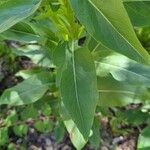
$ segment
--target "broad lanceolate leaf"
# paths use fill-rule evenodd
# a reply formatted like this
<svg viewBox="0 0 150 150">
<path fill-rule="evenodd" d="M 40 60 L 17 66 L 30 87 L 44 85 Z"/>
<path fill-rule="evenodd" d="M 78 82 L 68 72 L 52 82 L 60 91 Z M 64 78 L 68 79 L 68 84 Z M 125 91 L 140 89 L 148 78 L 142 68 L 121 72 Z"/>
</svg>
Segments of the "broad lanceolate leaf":
<svg viewBox="0 0 150 150">
<path fill-rule="evenodd" d="M 147 0 L 123 0 L 124 4 L 125 7 L 128 13 L 132 23 L 135 26 L 149 26 L 150 24 L 150 2 L 149 0 L 145 1 Z"/>
<path fill-rule="evenodd" d="M 0 105 L 3 104 L 16 105 L 20 105 L 32 103 L 36 101 L 41 98 L 51 85 L 52 84 L 54 83 L 54 79 L 52 74 L 44 72 L 41 72 L 41 73 L 33 75 L 33 76 L 27 79 L 15 86 L 4 91 L 4 92 L 0 98 Z"/>
<path fill-rule="evenodd" d="M 71 0 L 72 5 L 77 17 L 81 23 L 85 26 L 87 30 L 96 40 L 101 42 L 104 45 L 109 48 L 127 56 L 130 58 L 140 62 L 145 62 L 150 63 L 150 58 L 148 54 L 141 45 L 136 36 L 129 19 L 126 11 L 121 0 L 83 0 L 85 1 L 77 0 Z"/>
<path fill-rule="evenodd" d="M 35 11 L 39 6 L 41 2 L 41 0 L 1 0 L 0 3 L 0 33 L 6 30 L 15 24 L 29 16 L 35 12 Z"/>
<path fill-rule="evenodd" d="M 150 86 L 150 67 L 148 66 L 142 65 L 135 62 L 122 55 L 118 54 L 112 54 L 108 55 L 103 52 L 101 53 L 100 51 L 100 56 L 96 59 L 97 61 L 95 62 L 96 68 L 97 76 L 99 76 L 98 81 L 98 88 L 101 96 L 100 99 L 100 105 L 111 106 L 117 106 L 124 105 L 135 102 L 139 102 L 142 100 L 146 100 L 150 97 L 147 90 Z M 104 53 L 103 55 L 101 54 Z"/>
<path fill-rule="evenodd" d="M 122 55 L 118 54 L 112 54 L 112 55 L 105 57 L 103 60 L 99 61 L 95 61 L 96 65 L 97 75 L 101 76 L 105 76 L 106 74 L 111 73 L 111 74 L 116 80 L 121 81 L 128 82 L 126 83 L 138 86 L 150 87 L 150 67 L 145 65 L 139 64 L 133 61 Z"/>
<path fill-rule="evenodd" d="M 108 107 L 117 106 L 123 106 L 127 105 L 131 103 L 140 103 L 142 99 L 142 101 L 144 101 L 149 100 L 150 96 L 149 92 L 145 87 L 133 85 L 126 82 L 121 81 L 117 81 L 111 76 L 107 76 L 109 77 L 104 77 L 98 78 L 98 88 L 100 96 L 99 102 L 99 106 L 104 106 Z"/>
<path fill-rule="evenodd" d="M 90 130 L 92 126 L 94 115 L 98 97 L 97 96 L 97 83 L 95 69 L 94 63 L 90 53 L 86 48 L 82 48 L 84 49 L 78 49 L 74 51 L 71 52 L 71 57 L 67 65 L 64 69 L 62 73 L 60 84 L 60 89 L 61 95 L 63 102 L 71 117 L 77 126 L 79 130 L 85 139 L 87 139 L 90 133 Z"/>
</svg>

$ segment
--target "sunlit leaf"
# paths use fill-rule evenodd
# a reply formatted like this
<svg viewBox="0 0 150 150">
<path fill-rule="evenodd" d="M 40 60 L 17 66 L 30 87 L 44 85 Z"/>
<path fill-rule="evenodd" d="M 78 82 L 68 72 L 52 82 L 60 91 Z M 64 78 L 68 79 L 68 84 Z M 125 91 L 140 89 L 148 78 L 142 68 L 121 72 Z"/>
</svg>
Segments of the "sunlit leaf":
<svg viewBox="0 0 150 150">
<path fill-rule="evenodd" d="M 85 145 L 87 143 L 87 139 L 86 141 L 83 136 L 72 119 L 71 118 L 68 112 L 63 103 L 61 105 L 61 114 L 64 121 L 64 123 L 69 134 L 69 136 L 73 144 L 77 150 L 81 150 Z"/>
<path fill-rule="evenodd" d="M 32 103 L 36 101 L 41 98 L 44 94 L 49 88 L 49 86 L 53 84 L 54 83 L 54 79 L 52 74 L 42 72 L 41 73 L 33 75 L 33 76 L 27 79 L 15 86 L 11 88 L 5 90 L 1 97 L 0 98 L 0 104 L 18 105 L 20 105 Z"/>
<path fill-rule="evenodd" d="M 97 73 L 98 76 L 104 76 L 110 73 L 115 79 L 119 81 L 123 81 L 133 85 L 140 86 L 150 87 L 150 67 L 148 66 L 137 63 L 136 63 L 133 61 L 122 55 L 118 54 L 113 54 L 108 56 L 107 56 L 102 59 L 102 57 L 98 57 L 100 58 L 99 61 L 95 61 Z"/>
</svg>

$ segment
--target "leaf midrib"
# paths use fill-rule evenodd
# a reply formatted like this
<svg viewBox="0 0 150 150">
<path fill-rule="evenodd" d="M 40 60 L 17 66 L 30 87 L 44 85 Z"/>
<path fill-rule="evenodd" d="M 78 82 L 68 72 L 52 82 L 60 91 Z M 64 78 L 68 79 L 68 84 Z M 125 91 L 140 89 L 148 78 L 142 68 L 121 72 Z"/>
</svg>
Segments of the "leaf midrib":
<svg viewBox="0 0 150 150">
<path fill-rule="evenodd" d="M 73 74 L 75 89 L 75 94 L 76 98 L 79 111 L 80 117 L 82 121 L 82 127 L 84 130 L 84 118 L 82 114 L 82 111 L 80 105 L 78 93 L 77 85 L 76 72 L 75 58 L 74 52 L 75 54 L 74 45 L 73 43 L 72 48 L 72 63 L 73 67 L 72 65 L 73 69 Z"/>
<path fill-rule="evenodd" d="M 94 3 L 90 0 L 88 0 L 89 2 L 89 4 L 90 2 L 92 6 L 101 14 L 110 25 L 111 27 L 112 25 L 112 28 L 125 40 L 134 50 L 135 48 L 135 50 L 143 59 L 143 60 L 147 61 L 145 59 L 141 54 L 129 41 L 119 32 L 118 31 L 111 22 L 110 20 L 109 22 L 109 20 L 104 14 L 101 9 L 96 7 Z"/>
<path fill-rule="evenodd" d="M 128 70 L 125 68 L 115 65 L 103 62 L 94 61 L 98 64 L 102 64 L 114 67 L 115 68 L 120 68 L 118 69 L 123 70 L 132 74 L 134 74 L 147 80 L 150 80 L 149 78 L 144 76 L 145 75 L 138 74 L 132 71 Z"/>
<path fill-rule="evenodd" d="M 136 95 L 135 92 L 133 92 L 125 90 L 111 90 L 107 89 L 109 90 L 98 90 L 99 93 L 114 93 L 125 94 Z"/>
</svg>

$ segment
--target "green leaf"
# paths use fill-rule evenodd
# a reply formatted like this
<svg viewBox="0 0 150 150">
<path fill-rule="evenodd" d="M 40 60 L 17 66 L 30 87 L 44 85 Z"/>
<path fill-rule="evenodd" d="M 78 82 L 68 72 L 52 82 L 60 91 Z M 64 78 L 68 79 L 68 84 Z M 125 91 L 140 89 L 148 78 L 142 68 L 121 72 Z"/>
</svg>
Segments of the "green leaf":
<svg viewBox="0 0 150 150">
<path fill-rule="evenodd" d="M 74 146 L 77 150 L 81 150 L 85 145 L 87 143 L 87 139 L 86 141 L 83 136 L 72 119 L 71 118 L 66 108 L 63 103 L 63 102 L 61 103 L 60 112 L 62 117 L 64 121 L 64 125 L 65 125 L 67 130 L 69 134 L 70 139 L 72 142 Z"/>
<path fill-rule="evenodd" d="M 84 1 L 78 0 L 71 0 L 72 5 L 76 15 L 80 22 L 84 25 L 86 29 L 96 40 L 100 42 L 105 46 L 113 50 L 129 57 L 130 58 L 139 62 L 145 62 L 150 63 L 150 59 L 149 55 L 146 51 L 141 45 L 136 36 L 129 19 L 126 11 L 121 0 L 108 0 L 110 1 L 102 0 L 88 0 Z"/>
<path fill-rule="evenodd" d="M 112 76 L 107 76 L 109 77 L 104 77 L 98 78 L 98 87 L 100 96 L 99 103 L 100 106 L 111 106 L 109 107 L 116 106 L 124 106 L 130 103 L 140 103 L 142 99 L 142 101 L 148 100 L 150 97 L 150 95 L 146 96 L 146 94 L 150 94 L 148 93 L 145 87 L 137 86 L 123 82 L 115 80 Z"/>
<path fill-rule="evenodd" d="M 143 123 L 147 122 L 147 121 L 149 118 L 149 114 L 146 112 L 141 111 L 139 108 L 137 109 L 131 109 L 127 110 L 124 112 L 116 112 L 116 118 L 119 118 L 121 115 L 122 119 L 125 119 L 127 123 L 128 122 L 130 124 L 132 124 L 136 126 L 137 126 Z M 134 117 L 137 116 L 139 117 Z"/>
<path fill-rule="evenodd" d="M 29 21 L 27 22 L 26 20 L 26 22 L 29 26 L 30 27 L 31 27 L 35 34 L 39 36 L 39 40 L 38 41 L 39 45 L 43 45 L 47 48 L 50 49 L 54 49 L 59 41 L 58 35 L 57 35 L 56 31 L 57 31 L 55 26 L 52 24 L 52 20 L 51 22 L 50 19 L 45 18 L 45 16 L 41 17 L 40 19 L 36 19 L 36 16 L 34 19 L 36 20 L 33 22 Z M 44 6 L 43 6 L 44 8 L 46 7 Z"/>
<path fill-rule="evenodd" d="M 142 131 L 139 137 L 138 142 L 137 149 L 140 150 L 149 150 L 150 148 L 150 126 L 149 126 L 144 129 Z"/>
<path fill-rule="evenodd" d="M 70 5 L 70 1 L 68 0 L 59 0 L 58 2 L 60 6 L 58 10 L 56 12 L 52 10 L 51 6 L 48 3 L 46 7 L 49 11 L 49 13 L 48 14 L 44 14 L 47 16 L 48 15 L 57 30 L 54 32 L 59 36 L 62 40 L 62 36 L 65 41 L 76 39 L 79 37 L 83 29 L 78 22 L 75 22 L 74 19 L 74 13 Z M 41 15 L 40 18 L 43 18 L 44 15 L 43 15 Z M 56 1 L 55 4 L 57 3 Z"/>
<path fill-rule="evenodd" d="M 31 45 L 26 45 L 21 47 L 17 47 L 12 49 L 15 54 L 19 56 L 25 56 L 29 57 L 32 61 L 34 63 L 39 65 L 37 66 L 50 67 L 54 67 L 51 59 L 51 49 L 47 49 L 46 47 L 42 47 L 38 45 L 30 44 Z"/>
<path fill-rule="evenodd" d="M 51 114 L 51 108 L 49 104 L 45 103 L 41 106 L 41 113 L 42 111 L 43 115 L 48 116 Z"/>
<path fill-rule="evenodd" d="M 37 121 L 34 125 L 34 126 L 38 131 L 43 132 L 45 131 L 45 128 L 43 122 L 41 120 Z"/>
<path fill-rule="evenodd" d="M 68 59 L 70 54 L 69 53 L 68 43 L 66 42 L 62 43 L 59 43 L 55 50 L 54 49 L 53 56 L 53 61 L 57 68 L 56 81 L 56 85 L 59 86 L 60 84 L 61 77 L 64 63 Z"/>
<path fill-rule="evenodd" d="M 25 110 L 22 110 L 21 115 L 21 119 L 23 120 L 27 120 L 31 118 L 33 119 L 38 117 L 38 109 L 37 109 L 31 104 L 32 105 L 28 105 L 28 106 L 23 109 Z"/>
<path fill-rule="evenodd" d="M 7 150 L 14 150 L 15 148 L 15 144 L 13 143 L 9 143 L 8 148 L 7 146 Z"/>
<path fill-rule="evenodd" d="M 8 141 L 9 140 L 8 133 L 8 128 L 0 128 L 0 146 L 3 145 L 5 145 Z"/>
<path fill-rule="evenodd" d="M 31 42 L 32 42 L 35 41 L 33 42 L 39 41 L 41 40 L 39 36 L 40 35 L 36 35 L 32 28 L 26 23 L 22 22 L 20 22 L 18 23 L 6 31 L 0 34 L 0 35 L 3 39 L 12 40 L 13 40 L 26 43 Z"/>
<path fill-rule="evenodd" d="M 100 100 L 99 104 L 105 106 L 115 106 L 126 105 L 126 104 L 144 101 L 149 99 L 150 96 L 148 91 L 147 88 L 150 87 L 150 67 L 148 66 L 142 65 L 135 62 L 122 55 L 115 53 L 110 52 L 108 53 L 104 51 L 100 51 L 95 53 L 95 60 L 96 70 L 98 78 L 98 87 L 100 95 Z"/>
<path fill-rule="evenodd" d="M 69 120 L 64 121 L 65 127 L 66 125 L 67 130 L 69 133 L 70 138 L 73 144 L 76 148 L 77 150 L 81 150 L 85 145 L 87 142 L 83 137 L 82 135 L 76 126 L 76 125 L 71 119 Z"/>
<path fill-rule="evenodd" d="M 7 126 L 11 126 L 13 124 L 18 120 L 16 111 L 14 110 L 10 111 L 10 112 L 6 119 L 5 118 L 5 123 Z"/>
<path fill-rule="evenodd" d="M 92 126 L 98 97 L 97 94 L 97 82 L 94 63 L 90 53 L 86 48 L 80 49 L 73 51 L 73 47 L 72 49 L 70 61 L 69 59 L 66 67 L 65 65 L 62 74 L 60 84 L 60 91 L 63 102 L 71 117 L 77 126 L 79 130 L 85 139 L 87 139 L 90 133 L 90 130 Z"/>
<path fill-rule="evenodd" d="M 24 0 L 26 1 L 20 0 L 14 0 L 16 1 L 8 0 L 1 0 L 0 3 L 0 33 L 6 30 L 17 23 L 26 18 L 34 13 L 39 6 L 41 2 L 41 0 Z"/>
<path fill-rule="evenodd" d="M 41 73 L 33 75 L 33 76 L 27 79 L 15 86 L 11 88 L 5 90 L 0 98 L 0 105 L 3 104 L 16 105 L 20 105 L 32 103 L 36 101 L 41 98 L 44 94 L 54 82 L 54 78 L 52 74 L 45 72 L 41 72 Z"/>
<path fill-rule="evenodd" d="M 66 57 L 66 52 L 67 46 L 68 48 L 67 42 L 63 42 L 65 43 L 59 43 L 55 50 L 54 49 L 53 55 L 53 59 L 54 63 L 58 68 L 63 66 L 64 61 L 65 63 Z"/>
<path fill-rule="evenodd" d="M 100 137 L 100 119 L 99 118 L 95 118 L 94 120 L 93 127 L 92 126 L 93 133 L 89 140 L 90 143 L 93 148 L 98 149 L 100 146 L 100 140 L 101 142 Z"/>
<path fill-rule="evenodd" d="M 59 122 L 61 121 L 57 122 L 56 127 L 54 129 L 54 133 L 56 140 L 57 144 L 58 143 L 62 141 L 64 137 L 66 132 L 65 128 L 63 124 L 63 122 Z"/>
<path fill-rule="evenodd" d="M 95 61 L 97 73 L 98 76 L 105 76 L 110 73 L 114 78 L 115 79 L 119 81 L 123 81 L 128 83 L 129 84 L 133 85 L 140 86 L 150 87 L 150 67 L 145 65 L 140 64 L 133 61 L 122 55 L 115 53 L 110 55 L 109 55 L 105 57 L 104 58 L 100 57 Z M 99 53 L 98 55 L 100 55 Z"/>
<path fill-rule="evenodd" d="M 29 127 L 25 124 L 21 124 L 23 125 L 18 125 L 13 127 L 13 130 L 16 135 L 21 137 L 27 134 L 28 128 Z"/>
<path fill-rule="evenodd" d="M 34 127 L 40 132 L 50 132 L 52 129 L 52 122 L 48 119 L 43 120 L 45 121 L 38 120 L 40 121 L 35 122 Z"/>
<path fill-rule="evenodd" d="M 124 4 L 125 7 L 127 11 L 133 25 L 136 26 L 149 26 L 150 24 L 150 2 L 149 0 L 145 1 L 147 0 L 123 0 Z"/>
<path fill-rule="evenodd" d="M 34 68 L 23 70 L 18 71 L 15 75 L 16 76 L 22 77 L 23 79 L 27 79 L 31 77 L 35 74 L 37 74 L 43 71 L 43 68 L 37 68 L 39 67 L 35 68 L 37 67 Z"/>
</svg>

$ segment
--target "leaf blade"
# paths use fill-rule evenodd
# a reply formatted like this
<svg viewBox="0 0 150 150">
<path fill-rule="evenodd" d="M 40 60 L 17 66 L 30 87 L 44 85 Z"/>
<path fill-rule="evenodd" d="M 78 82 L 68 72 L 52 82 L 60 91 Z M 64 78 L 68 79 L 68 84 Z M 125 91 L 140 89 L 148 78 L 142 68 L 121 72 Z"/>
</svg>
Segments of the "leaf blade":
<svg viewBox="0 0 150 150">
<path fill-rule="evenodd" d="M 141 45 L 137 38 L 133 29 L 130 21 L 121 0 L 114 1 L 114 0 L 109 1 L 99 0 L 100 1 L 93 0 L 83 1 L 75 0 L 71 0 L 72 5 L 77 17 L 81 23 L 85 26 L 87 30 L 96 40 L 100 42 L 105 46 L 126 56 L 140 62 L 145 62 L 149 63 L 150 59 L 149 55 L 146 51 Z"/>
<path fill-rule="evenodd" d="M 102 106 L 119 106 L 126 105 L 130 103 L 138 103 L 142 101 L 146 101 L 149 97 L 149 91 L 146 89 L 150 87 L 150 67 L 145 65 L 140 64 L 133 61 L 122 55 L 115 53 L 110 54 L 111 52 L 107 55 L 107 51 L 100 51 L 100 53 L 95 60 L 96 70 L 98 78 L 98 87 L 100 95 L 101 95 L 99 104 Z"/>
<path fill-rule="evenodd" d="M 62 76 L 60 86 L 60 91 L 63 102 L 71 117 L 79 129 L 79 130 L 83 135 L 84 138 L 87 139 L 90 133 L 90 130 L 92 126 L 95 110 L 97 102 L 97 83 L 95 69 L 90 53 L 87 49 L 79 49 L 72 53 L 74 53 L 67 66 L 62 73 Z"/>
<path fill-rule="evenodd" d="M 14 1 L 10 0 L 4 1 L 6 0 L 2 0 L 0 3 L 0 33 L 8 29 L 12 26 L 29 16 L 34 13 L 39 6 L 41 2 L 41 0 L 28 0 L 24 1 L 20 0 L 16 0 Z"/>
<path fill-rule="evenodd" d="M 128 13 L 132 23 L 135 26 L 141 27 L 144 26 L 149 26 L 150 24 L 150 1 L 148 0 L 149 1 L 141 0 L 123 0 L 124 5 Z"/>
<path fill-rule="evenodd" d="M 18 105 L 29 104 L 34 102 L 41 98 L 48 89 L 50 85 L 50 84 L 54 82 L 53 79 L 52 75 L 49 75 L 51 74 L 45 72 L 41 72 L 41 73 L 33 75 L 33 76 L 27 79 L 15 86 L 11 88 L 5 90 L 1 97 L 0 98 L 0 105 L 5 104 L 14 105 Z"/>
</svg>

